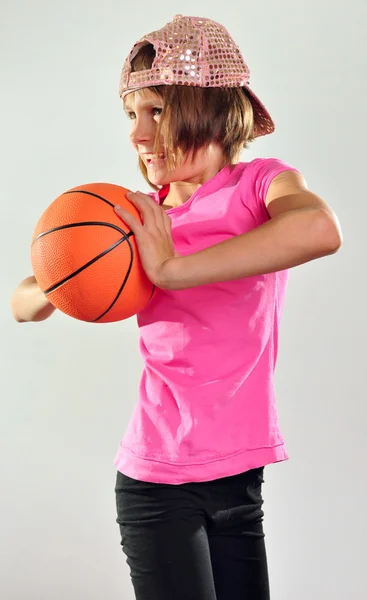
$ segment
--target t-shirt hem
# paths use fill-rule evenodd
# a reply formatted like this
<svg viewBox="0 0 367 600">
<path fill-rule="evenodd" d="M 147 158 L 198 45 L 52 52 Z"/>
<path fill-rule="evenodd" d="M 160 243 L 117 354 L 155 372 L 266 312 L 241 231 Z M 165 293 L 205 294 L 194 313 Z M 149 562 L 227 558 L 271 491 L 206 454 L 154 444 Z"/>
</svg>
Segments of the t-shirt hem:
<svg viewBox="0 0 367 600">
<path fill-rule="evenodd" d="M 138 456 L 125 447 L 121 445 L 114 462 L 118 471 L 133 479 L 149 482 L 179 485 L 184 483 L 210 481 L 225 477 L 239 474 L 246 471 L 289 459 L 284 443 L 275 446 L 248 450 L 226 457 L 221 457 L 215 460 L 202 464 L 175 464 L 162 462 Z"/>
</svg>

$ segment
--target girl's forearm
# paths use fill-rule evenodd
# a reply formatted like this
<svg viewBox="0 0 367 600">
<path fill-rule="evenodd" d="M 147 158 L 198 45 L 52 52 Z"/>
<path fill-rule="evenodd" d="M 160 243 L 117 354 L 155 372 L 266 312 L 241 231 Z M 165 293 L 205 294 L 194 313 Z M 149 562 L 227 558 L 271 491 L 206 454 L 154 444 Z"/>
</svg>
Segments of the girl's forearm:
<svg viewBox="0 0 367 600">
<path fill-rule="evenodd" d="M 34 276 L 30 276 L 21 282 L 12 295 L 10 302 L 11 309 L 14 317 L 17 322 L 41 321 L 47 319 L 55 311 L 55 307 L 49 302 L 39 287 Z"/>
<path fill-rule="evenodd" d="M 176 290 L 189 288 L 211 283 L 238 279 L 287 269 L 336 252 L 341 244 L 341 234 L 328 213 L 322 209 L 312 209 L 308 208 L 285 212 L 247 233 L 236 236 L 201 251 L 184 257 L 172 258 L 166 266 L 162 288 Z"/>
</svg>

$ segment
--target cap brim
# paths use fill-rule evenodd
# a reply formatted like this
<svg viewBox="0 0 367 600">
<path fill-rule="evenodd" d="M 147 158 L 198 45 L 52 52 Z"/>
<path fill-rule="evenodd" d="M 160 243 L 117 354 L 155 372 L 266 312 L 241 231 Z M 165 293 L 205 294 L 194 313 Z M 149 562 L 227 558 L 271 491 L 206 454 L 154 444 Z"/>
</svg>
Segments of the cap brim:
<svg viewBox="0 0 367 600">
<path fill-rule="evenodd" d="M 249 86 L 245 83 L 244 88 L 245 88 L 250 100 L 253 107 L 254 113 L 255 126 L 254 131 L 254 137 L 258 137 L 269 134 L 273 133 L 275 129 L 275 125 L 273 120 L 265 106 L 258 97 Z"/>
</svg>

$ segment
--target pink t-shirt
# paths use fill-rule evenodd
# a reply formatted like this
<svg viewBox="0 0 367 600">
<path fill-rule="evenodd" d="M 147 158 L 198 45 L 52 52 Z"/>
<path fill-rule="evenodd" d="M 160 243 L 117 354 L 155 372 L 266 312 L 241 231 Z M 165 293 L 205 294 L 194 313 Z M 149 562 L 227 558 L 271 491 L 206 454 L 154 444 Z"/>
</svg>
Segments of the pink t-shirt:
<svg viewBox="0 0 367 600">
<path fill-rule="evenodd" d="M 137 402 L 114 463 L 119 471 L 132 478 L 150 482 L 176 484 L 213 480 L 289 458 L 279 427 L 273 387 L 273 375 L 278 351 L 278 332 L 288 275 L 286 270 L 176 291 L 158 290 L 149 304 L 137 316 L 140 333 L 139 347 L 144 363 Z M 258 158 L 248 162 L 241 162 L 234 166 L 228 165 L 206 182 L 182 205 L 167 211 L 172 221 L 172 234 L 175 248 L 180 255 L 188 255 L 255 228 L 270 219 L 264 202 L 270 182 L 279 172 L 296 169 L 276 158 Z M 150 195 L 158 202 L 168 193 L 169 185 Z"/>
</svg>

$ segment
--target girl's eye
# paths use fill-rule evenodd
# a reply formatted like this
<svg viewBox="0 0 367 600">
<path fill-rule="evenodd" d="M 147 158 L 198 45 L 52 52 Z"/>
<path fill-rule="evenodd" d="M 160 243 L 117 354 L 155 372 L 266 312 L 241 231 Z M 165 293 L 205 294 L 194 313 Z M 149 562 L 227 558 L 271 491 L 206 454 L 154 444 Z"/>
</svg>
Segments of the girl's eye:
<svg viewBox="0 0 367 600">
<path fill-rule="evenodd" d="M 159 116 L 162 112 L 163 108 L 159 107 L 154 107 L 152 110 L 152 111 L 154 114 L 157 110 Z M 131 111 L 127 113 L 128 118 L 131 119 L 135 118 L 135 113 L 132 111 Z"/>
</svg>

